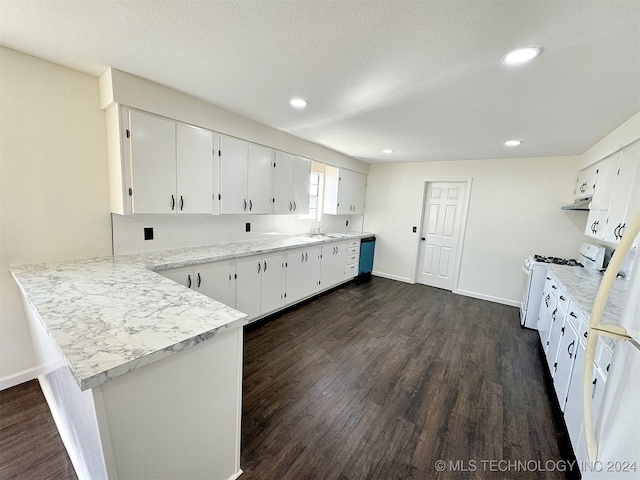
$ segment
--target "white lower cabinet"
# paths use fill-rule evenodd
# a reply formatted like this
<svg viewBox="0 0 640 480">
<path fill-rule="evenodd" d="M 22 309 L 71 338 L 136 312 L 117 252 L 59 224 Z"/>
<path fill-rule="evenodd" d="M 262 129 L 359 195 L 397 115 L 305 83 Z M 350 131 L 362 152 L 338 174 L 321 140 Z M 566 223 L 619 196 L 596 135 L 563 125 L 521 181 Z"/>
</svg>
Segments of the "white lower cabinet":
<svg viewBox="0 0 640 480">
<path fill-rule="evenodd" d="M 564 313 L 560 307 L 557 304 L 551 315 L 552 322 L 547 345 L 546 358 L 552 377 L 555 377 L 559 349 L 565 329 L 565 317 Z"/>
<path fill-rule="evenodd" d="M 319 288 L 321 262 L 320 264 L 321 246 L 311 247 L 312 248 L 296 249 L 287 253 L 286 266 L 286 303 L 290 304 L 318 292 Z"/>
<path fill-rule="evenodd" d="M 553 378 L 554 386 L 561 410 L 565 411 L 565 406 L 568 392 L 569 384 L 574 366 L 575 359 L 579 344 L 578 335 L 571 323 L 566 321 L 563 329 L 562 336 L 555 365 L 555 373 Z"/>
<path fill-rule="evenodd" d="M 357 276 L 357 259 L 359 254 L 355 252 L 360 240 L 339 242 L 261 255 L 255 255 L 232 260 L 208 263 L 192 266 L 163 270 L 158 273 L 176 282 L 210 297 L 247 314 L 250 321 L 277 311 L 286 306 Z"/>
<path fill-rule="evenodd" d="M 285 302 L 284 296 L 285 292 L 285 276 L 286 272 L 285 265 L 285 259 L 283 253 L 276 253 L 269 255 L 263 255 L 262 257 L 261 302 L 261 306 L 260 311 L 261 315 L 273 312 L 283 307 Z"/>
<path fill-rule="evenodd" d="M 252 256 L 242 260 L 238 260 L 236 264 L 236 309 L 246 313 L 251 320 L 276 310 L 284 305 L 284 292 L 285 282 L 284 257 L 282 253 L 277 253 L 269 255 Z"/>
<path fill-rule="evenodd" d="M 231 307 L 235 308 L 236 304 L 236 288 L 235 273 L 236 267 L 235 262 L 216 262 L 198 266 L 195 270 L 197 291 Z"/>
<path fill-rule="evenodd" d="M 236 304 L 235 293 L 235 262 L 215 262 L 195 266 L 183 267 L 159 271 L 158 273 L 178 283 L 194 290 L 227 305 L 235 308 Z"/>
<path fill-rule="evenodd" d="M 320 289 L 324 289 L 329 288 L 343 281 L 345 277 L 346 259 L 346 252 L 347 248 L 346 243 L 342 243 L 330 244 L 322 246 L 321 259 Z"/>
<path fill-rule="evenodd" d="M 555 297 L 551 292 L 551 282 L 548 276 L 543 292 L 539 313 L 538 324 L 537 326 L 542 346 L 545 353 L 548 351 L 549 335 L 552 324 L 552 315 L 556 307 L 556 301 Z"/>
</svg>

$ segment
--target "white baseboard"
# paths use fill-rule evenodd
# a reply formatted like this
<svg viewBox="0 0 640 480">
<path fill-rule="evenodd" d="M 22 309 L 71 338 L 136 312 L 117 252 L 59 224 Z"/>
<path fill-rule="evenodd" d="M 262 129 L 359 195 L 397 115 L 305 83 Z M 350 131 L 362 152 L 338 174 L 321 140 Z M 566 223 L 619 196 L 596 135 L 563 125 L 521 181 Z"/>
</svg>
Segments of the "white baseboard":
<svg viewBox="0 0 640 480">
<path fill-rule="evenodd" d="M 6 389 L 34 379 L 41 373 L 39 367 L 35 367 L 28 369 L 0 378 L 0 390 Z"/>
<path fill-rule="evenodd" d="M 452 292 L 458 294 L 469 297 L 475 298 L 492 302 L 520 308 L 521 306 L 521 302 L 503 298 L 487 295 L 475 292 L 457 289 Z"/>
<path fill-rule="evenodd" d="M 373 270 L 372 275 L 380 277 L 412 284 L 415 283 L 413 280 L 407 277 L 403 277 L 385 273 L 383 272 L 378 271 L 374 271 Z"/>
</svg>

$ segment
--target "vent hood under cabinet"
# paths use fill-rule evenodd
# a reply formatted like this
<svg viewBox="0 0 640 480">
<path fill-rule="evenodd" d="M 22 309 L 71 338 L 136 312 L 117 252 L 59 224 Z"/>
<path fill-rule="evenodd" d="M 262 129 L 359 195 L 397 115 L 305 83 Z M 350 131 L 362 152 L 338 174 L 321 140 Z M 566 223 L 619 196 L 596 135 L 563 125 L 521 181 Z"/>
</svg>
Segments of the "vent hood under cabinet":
<svg viewBox="0 0 640 480">
<path fill-rule="evenodd" d="M 577 198 L 573 204 L 567 205 L 561 207 L 562 210 L 583 210 L 587 211 L 590 210 L 592 198 L 590 195 L 589 197 Z"/>
</svg>

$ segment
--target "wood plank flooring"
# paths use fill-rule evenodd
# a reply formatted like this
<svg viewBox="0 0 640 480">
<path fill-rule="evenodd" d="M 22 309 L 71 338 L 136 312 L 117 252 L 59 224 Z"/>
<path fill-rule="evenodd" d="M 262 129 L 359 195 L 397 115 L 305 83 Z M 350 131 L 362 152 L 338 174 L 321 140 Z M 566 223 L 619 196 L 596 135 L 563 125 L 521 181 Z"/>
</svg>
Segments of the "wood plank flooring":
<svg viewBox="0 0 640 480">
<path fill-rule="evenodd" d="M 550 404 L 549 385 L 536 332 L 519 328 L 518 309 L 465 297 L 421 285 L 411 285 L 375 277 L 367 285 L 347 284 L 303 305 L 246 328 L 241 463 L 243 480 L 326 479 L 485 479 L 574 478 L 576 473 L 557 471 L 558 460 L 574 461 L 557 405 Z M 0 392 L 0 479 L 76 479 L 36 381 Z M 435 461 L 444 460 L 445 470 L 438 473 Z M 526 468 L 512 466 L 515 461 L 525 462 Z"/>
<path fill-rule="evenodd" d="M 550 404 L 537 332 L 519 328 L 518 309 L 457 295 L 421 285 L 410 285 L 374 277 L 369 284 L 344 286 L 302 306 L 261 323 L 257 328 L 247 327 L 245 345 L 242 450 L 243 479 L 338 479 L 525 478 L 572 478 L 578 475 L 557 470 L 568 465 L 558 460 L 574 461 L 557 405 Z M 444 460 L 445 471 L 437 472 L 436 461 Z"/>
<path fill-rule="evenodd" d="M 27 480 L 62 479 L 73 480 L 78 479 L 63 444 L 37 380 L 33 380 L 0 392 L 0 480 Z"/>
</svg>

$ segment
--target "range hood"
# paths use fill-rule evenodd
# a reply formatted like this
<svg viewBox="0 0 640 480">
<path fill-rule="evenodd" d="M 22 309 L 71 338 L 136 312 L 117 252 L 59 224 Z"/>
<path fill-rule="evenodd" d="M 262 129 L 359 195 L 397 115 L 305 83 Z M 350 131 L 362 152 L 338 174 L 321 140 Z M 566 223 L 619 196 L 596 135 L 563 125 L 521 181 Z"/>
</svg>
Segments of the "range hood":
<svg viewBox="0 0 640 480">
<path fill-rule="evenodd" d="M 562 210 L 590 210 L 591 203 L 592 197 L 590 196 L 588 197 L 576 198 L 573 204 L 567 205 L 561 207 Z"/>
</svg>

